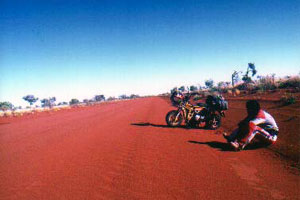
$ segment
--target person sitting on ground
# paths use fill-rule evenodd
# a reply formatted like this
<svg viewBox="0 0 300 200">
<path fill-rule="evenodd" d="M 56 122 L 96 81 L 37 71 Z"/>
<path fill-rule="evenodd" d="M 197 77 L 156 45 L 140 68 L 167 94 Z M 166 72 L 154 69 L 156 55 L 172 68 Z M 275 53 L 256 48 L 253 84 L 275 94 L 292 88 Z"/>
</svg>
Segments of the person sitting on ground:
<svg viewBox="0 0 300 200">
<path fill-rule="evenodd" d="M 260 108 L 260 104 L 255 100 L 250 100 L 246 102 L 247 113 L 248 113 L 247 117 L 238 124 L 238 128 L 233 131 L 231 135 L 226 135 L 226 133 L 223 134 L 224 138 L 236 149 L 243 149 L 246 145 L 248 145 L 258 132 L 260 134 L 270 141 L 270 143 L 274 143 L 277 139 L 277 135 L 279 130 L 277 125 L 273 117 L 268 113 Z M 271 126 L 273 131 L 272 134 L 269 133 L 259 126 L 259 125 L 263 125 L 262 124 Z"/>
</svg>

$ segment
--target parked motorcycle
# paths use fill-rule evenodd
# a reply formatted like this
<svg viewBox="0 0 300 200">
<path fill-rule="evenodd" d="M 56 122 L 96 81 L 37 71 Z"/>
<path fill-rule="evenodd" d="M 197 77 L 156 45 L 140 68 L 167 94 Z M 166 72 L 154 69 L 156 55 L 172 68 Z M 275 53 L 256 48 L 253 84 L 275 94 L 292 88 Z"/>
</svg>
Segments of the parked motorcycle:
<svg viewBox="0 0 300 200">
<path fill-rule="evenodd" d="M 221 95 L 213 96 L 209 95 L 206 100 L 206 103 L 200 103 L 196 105 L 192 105 L 189 101 L 192 95 L 189 94 L 185 95 L 179 92 L 175 92 L 170 96 L 171 101 L 174 106 L 178 107 L 178 109 L 169 111 L 166 116 L 166 121 L 169 126 L 173 127 L 180 126 L 183 120 L 184 120 L 186 127 L 196 127 L 203 128 L 201 127 L 212 129 L 218 129 L 221 125 L 221 117 L 225 117 L 225 113 L 224 111 L 228 109 L 228 104 L 225 100 Z"/>
</svg>

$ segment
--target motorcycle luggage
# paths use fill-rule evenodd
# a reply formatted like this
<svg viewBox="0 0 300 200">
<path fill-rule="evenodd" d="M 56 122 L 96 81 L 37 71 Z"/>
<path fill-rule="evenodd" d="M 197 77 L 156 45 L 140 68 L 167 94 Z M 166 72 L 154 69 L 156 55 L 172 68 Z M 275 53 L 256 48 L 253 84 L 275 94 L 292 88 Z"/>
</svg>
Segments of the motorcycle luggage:
<svg viewBox="0 0 300 200">
<path fill-rule="evenodd" d="M 209 95 L 206 100 L 206 104 L 216 109 L 217 110 L 221 111 L 224 110 L 228 110 L 228 102 L 223 99 L 222 97 Z"/>
</svg>

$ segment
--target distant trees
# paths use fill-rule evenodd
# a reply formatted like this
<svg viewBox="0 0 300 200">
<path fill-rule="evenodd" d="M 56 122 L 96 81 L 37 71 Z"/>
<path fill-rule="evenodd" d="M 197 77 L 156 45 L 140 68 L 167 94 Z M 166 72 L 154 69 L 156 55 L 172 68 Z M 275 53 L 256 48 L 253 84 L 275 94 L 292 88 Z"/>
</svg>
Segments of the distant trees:
<svg viewBox="0 0 300 200">
<path fill-rule="evenodd" d="M 123 94 L 124 95 L 120 95 L 119 98 L 120 99 L 128 99 L 129 97 L 127 95 Z"/>
<path fill-rule="evenodd" d="M 128 96 L 124 94 L 122 95 L 121 96 L 120 94 L 119 99 L 130 99 L 139 98 L 139 95 L 133 94 L 132 94 L 129 96 Z M 113 99 L 110 99 L 113 97 L 110 97 L 109 100 L 114 100 L 114 96 Z"/>
<path fill-rule="evenodd" d="M 39 98 L 35 98 L 34 95 L 26 95 L 28 96 L 24 96 L 23 99 L 28 102 L 29 102 L 30 106 L 32 106 L 38 99 Z"/>
<path fill-rule="evenodd" d="M 114 97 L 110 97 L 106 100 L 108 101 L 112 101 L 117 99 Z"/>
<path fill-rule="evenodd" d="M 60 102 L 56 105 L 60 106 L 63 105 L 68 105 L 68 103 L 66 102 Z"/>
<path fill-rule="evenodd" d="M 101 101 L 105 101 L 105 96 L 103 95 L 95 95 L 94 99 L 96 99 L 94 100 L 98 102 Z"/>
<path fill-rule="evenodd" d="M 9 103 L 11 102 L 6 101 L 4 102 L 0 102 L 0 110 L 4 111 L 7 110 L 13 109 L 13 104 Z"/>
<path fill-rule="evenodd" d="M 49 107 L 50 108 L 54 106 L 54 102 L 56 101 L 56 97 L 52 97 L 48 98 L 45 98 L 41 100 L 42 107 Z"/>
<path fill-rule="evenodd" d="M 84 98 L 83 103 L 88 104 L 89 104 L 90 100 L 89 99 L 85 99 Z"/>
<path fill-rule="evenodd" d="M 130 97 L 130 99 L 139 98 L 139 95 L 133 94 L 131 94 Z"/>
<path fill-rule="evenodd" d="M 42 107 L 50 107 L 49 100 L 50 99 L 45 99 L 47 98 L 40 100 L 42 105 Z"/>
<path fill-rule="evenodd" d="M 70 99 L 72 100 L 68 103 L 71 105 L 75 105 L 79 103 L 79 100 L 74 98 L 75 99 Z"/>
</svg>

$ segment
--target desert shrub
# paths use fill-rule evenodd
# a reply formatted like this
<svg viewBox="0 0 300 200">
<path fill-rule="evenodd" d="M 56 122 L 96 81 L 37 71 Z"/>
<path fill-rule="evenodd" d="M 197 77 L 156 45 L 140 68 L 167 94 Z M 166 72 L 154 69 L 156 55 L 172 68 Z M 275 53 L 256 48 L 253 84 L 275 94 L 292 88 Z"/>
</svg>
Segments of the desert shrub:
<svg viewBox="0 0 300 200">
<path fill-rule="evenodd" d="M 239 90 L 241 91 L 242 90 L 254 90 L 255 88 L 255 87 L 254 83 L 243 83 L 238 85 L 234 88 Z"/>
<path fill-rule="evenodd" d="M 300 88 L 300 78 L 298 75 L 297 77 L 287 78 L 289 79 L 279 81 L 279 88 L 283 89 L 284 88 Z"/>
<path fill-rule="evenodd" d="M 258 81 L 256 85 L 256 88 L 254 89 L 259 90 L 265 91 L 268 90 L 275 90 L 277 88 L 274 78 L 274 76 L 269 76 L 270 75 L 266 76 L 261 76 Z"/>
<path fill-rule="evenodd" d="M 244 83 L 242 84 L 240 84 L 235 87 L 236 89 L 241 90 L 246 90 L 247 89 L 247 85 Z"/>
<path fill-rule="evenodd" d="M 288 105 L 296 103 L 296 99 L 295 96 L 289 93 L 286 93 L 283 97 L 282 95 L 281 101 L 283 105 Z"/>
</svg>

